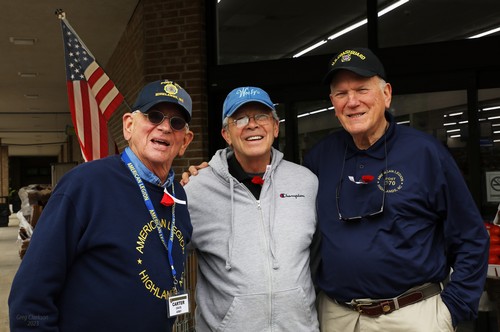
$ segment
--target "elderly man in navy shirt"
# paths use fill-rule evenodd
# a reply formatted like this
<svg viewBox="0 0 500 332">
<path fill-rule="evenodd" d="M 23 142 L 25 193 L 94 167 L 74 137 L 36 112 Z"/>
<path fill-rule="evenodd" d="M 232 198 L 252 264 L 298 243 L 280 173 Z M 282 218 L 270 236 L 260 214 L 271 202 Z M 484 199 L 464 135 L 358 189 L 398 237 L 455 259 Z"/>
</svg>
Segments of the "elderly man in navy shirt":
<svg viewBox="0 0 500 332">
<path fill-rule="evenodd" d="M 352 48 L 339 53 L 331 61 L 325 80 L 330 87 L 330 98 L 338 118 L 344 129 L 325 138 L 308 153 L 303 163 L 319 177 L 318 207 L 319 229 L 322 235 L 320 267 L 317 282 L 321 291 L 319 297 L 319 311 L 321 330 L 329 332 L 380 331 L 453 331 L 459 321 L 475 319 L 486 276 L 489 239 L 480 215 L 458 167 L 445 147 L 431 136 L 406 126 L 397 125 L 388 110 L 391 102 L 392 88 L 387 82 L 383 65 L 368 48 Z"/>
</svg>

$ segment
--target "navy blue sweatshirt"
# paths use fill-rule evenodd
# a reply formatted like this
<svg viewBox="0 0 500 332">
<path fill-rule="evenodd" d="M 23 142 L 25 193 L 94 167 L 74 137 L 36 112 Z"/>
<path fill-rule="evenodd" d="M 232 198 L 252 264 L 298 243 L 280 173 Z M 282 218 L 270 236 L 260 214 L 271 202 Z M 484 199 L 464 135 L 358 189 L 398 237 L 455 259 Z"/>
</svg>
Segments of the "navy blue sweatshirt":
<svg viewBox="0 0 500 332">
<path fill-rule="evenodd" d="M 160 240 L 158 231 L 144 202 L 139 186 L 129 170 L 119 156 L 113 156 L 80 165 L 66 174 L 56 186 L 38 222 L 26 254 L 14 279 L 9 299 L 10 322 L 12 331 L 33 330 L 44 331 L 171 331 L 175 318 L 167 318 L 167 308 L 166 299 L 173 286 L 171 269 L 168 262 L 167 251 Z M 186 205 L 176 204 L 173 250 L 174 263 L 178 277 L 184 274 L 185 253 L 183 249 L 190 240 L 192 229 Z M 160 204 L 164 188 L 144 182 L 162 226 L 163 233 L 168 241 L 173 209 Z M 175 183 L 175 197 L 186 200 L 185 192 L 179 184 Z"/>
</svg>

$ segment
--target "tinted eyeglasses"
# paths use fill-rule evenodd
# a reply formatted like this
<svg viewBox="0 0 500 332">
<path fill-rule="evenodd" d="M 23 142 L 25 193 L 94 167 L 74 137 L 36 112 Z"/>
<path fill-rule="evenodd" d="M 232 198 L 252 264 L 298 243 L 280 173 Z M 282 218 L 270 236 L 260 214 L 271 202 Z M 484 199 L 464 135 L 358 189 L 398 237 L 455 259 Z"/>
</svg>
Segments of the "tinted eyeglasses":
<svg viewBox="0 0 500 332">
<path fill-rule="evenodd" d="M 234 124 L 237 128 L 242 128 L 246 126 L 250 122 L 250 118 L 253 118 L 256 123 L 260 125 L 264 125 L 270 123 L 270 121 L 272 117 L 272 115 L 266 114 L 257 114 L 253 116 L 250 116 L 246 115 L 233 120 L 230 124 Z"/>
<path fill-rule="evenodd" d="M 340 196 L 343 180 L 343 175 L 347 152 L 347 145 L 344 154 L 344 158 L 341 171 L 340 179 L 336 189 L 336 205 L 339 217 L 339 220 L 346 221 L 355 221 L 360 220 L 364 218 L 374 217 L 383 214 L 384 210 L 385 201 L 386 195 L 386 187 L 387 183 L 386 179 L 388 167 L 387 156 L 387 152 L 386 139 L 384 134 L 385 165 L 385 169 L 382 174 L 383 174 L 383 182 L 382 201 L 381 205 L 379 209 L 373 212 L 354 216 L 346 216 L 342 214 L 340 206 L 341 206 L 340 201 Z"/>
<path fill-rule="evenodd" d="M 174 130 L 179 131 L 184 129 L 187 125 L 186 121 L 182 117 L 174 116 L 170 117 L 166 115 L 159 111 L 153 110 L 152 110 L 145 113 L 140 112 L 149 119 L 149 121 L 153 124 L 158 125 L 162 123 L 165 119 L 169 120 L 170 127 Z"/>
</svg>

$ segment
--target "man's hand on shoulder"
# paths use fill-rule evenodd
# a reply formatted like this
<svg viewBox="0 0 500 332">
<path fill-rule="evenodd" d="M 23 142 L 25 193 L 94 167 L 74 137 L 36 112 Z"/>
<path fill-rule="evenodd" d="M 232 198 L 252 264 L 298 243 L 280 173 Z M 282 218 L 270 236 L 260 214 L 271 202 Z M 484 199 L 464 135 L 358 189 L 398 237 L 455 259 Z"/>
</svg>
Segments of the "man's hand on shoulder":
<svg viewBox="0 0 500 332">
<path fill-rule="evenodd" d="M 189 166 L 188 171 L 182 173 L 182 177 L 180 181 L 180 182 L 182 186 L 186 185 L 189 181 L 189 177 L 198 175 L 198 170 L 205 168 L 209 166 L 208 162 L 202 162 L 201 164 L 197 165 L 193 165 Z"/>
</svg>

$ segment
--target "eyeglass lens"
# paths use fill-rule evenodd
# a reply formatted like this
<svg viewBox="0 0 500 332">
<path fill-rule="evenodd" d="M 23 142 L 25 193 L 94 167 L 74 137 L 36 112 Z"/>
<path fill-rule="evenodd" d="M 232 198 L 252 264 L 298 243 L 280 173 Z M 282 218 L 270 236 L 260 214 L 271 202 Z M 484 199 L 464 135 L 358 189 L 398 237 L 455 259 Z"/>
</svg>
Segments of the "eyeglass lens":
<svg viewBox="0 0 500 332">
<path fill-rule="evenodd" d="M 186 121 L 182 118 L 177 116 L 169 117 L 163 114 L 162 112 L 158 111 L 150 111 L 146 113 L 145 114 L 150 122 L 157 125 L 161 124 L 164 120 L 164 119 L 168 119 L 171 128 L 178 131 L 184 129 L 186 125 Z"/>
<path fill-rule="evenodd" d="M 250 122 L 250 118 L 254 119 L 256 123 L 263 125 L 268 123 L 270 118 L 271 118 L 271 115 L 265 114 L 257 114 L 253 116 L 250 116 L 246 115 L 234 120 L 233 123 L 239 128 L 241 128 L 245 126 Z"/>
</svg>

